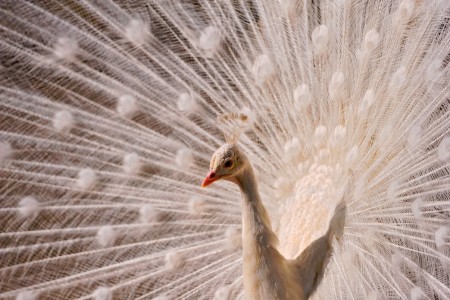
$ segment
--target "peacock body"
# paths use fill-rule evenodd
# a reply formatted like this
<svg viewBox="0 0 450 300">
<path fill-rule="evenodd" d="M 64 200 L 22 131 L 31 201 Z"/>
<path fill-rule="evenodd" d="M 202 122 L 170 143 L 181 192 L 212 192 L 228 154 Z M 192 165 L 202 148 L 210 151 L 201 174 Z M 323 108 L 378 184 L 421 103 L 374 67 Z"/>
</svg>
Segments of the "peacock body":
<svg viewBox="0 0 450 300">
<path fill-rule="evenodd" d="M 294 259 L 315 240 L 325 234 L 336 204 L 344 197 L 347 211 L 343 236 L 333 243 L 333 255 L 313 299 L 450 299 L 450 116 L 449 105 L 450 3 L 446 0 L 421 1 L 417 0 L 373 1 L 351 0 L 313 1 L 291 0 L 102 1 L 90 0 L 41 1 L 3 0 L 0 9 L 0 299 L 244 299 L 242 264 L 241 206 L 239 190 L 229 183 L 218 183 L 213 189 L 200 188 L 212 153 L 224 142 L 217 118 L 234 111 L 247 116 L 238 144 L 252 163 L 261 197 L 278 240 L 278 251 L 286 258 Z"/>
</svg>

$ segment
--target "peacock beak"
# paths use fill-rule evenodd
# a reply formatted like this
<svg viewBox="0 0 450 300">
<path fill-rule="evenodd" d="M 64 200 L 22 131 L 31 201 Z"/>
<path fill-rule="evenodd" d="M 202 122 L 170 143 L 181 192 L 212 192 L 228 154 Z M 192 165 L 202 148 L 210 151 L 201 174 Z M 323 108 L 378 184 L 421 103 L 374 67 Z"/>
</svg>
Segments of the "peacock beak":
<svg viewBox="0 0 450 300">
<path fill-rule="evenodd" d="M 220 177 L 218 176 L 216 176 L 216 172 L 212 171 L 210 171 L 204 180 L 202 184 L 202 188 L 209 186 L 211 184 L 216 181 L 220 179 Z"/>
</svg>

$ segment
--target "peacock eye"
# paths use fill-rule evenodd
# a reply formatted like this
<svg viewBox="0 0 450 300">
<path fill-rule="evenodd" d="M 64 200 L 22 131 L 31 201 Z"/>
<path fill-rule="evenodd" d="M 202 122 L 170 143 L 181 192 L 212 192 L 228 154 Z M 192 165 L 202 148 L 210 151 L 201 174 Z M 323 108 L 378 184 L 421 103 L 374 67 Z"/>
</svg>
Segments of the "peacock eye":
<svg viewBox="0 0 450 300">
<path fill-rule="evenodd" d="M 226 168 L 231 168 L 233 166 L 233 162 L 231 160 L 227 160 L 227 162 L 226 160 L 223 166 Z"/>
</svg>

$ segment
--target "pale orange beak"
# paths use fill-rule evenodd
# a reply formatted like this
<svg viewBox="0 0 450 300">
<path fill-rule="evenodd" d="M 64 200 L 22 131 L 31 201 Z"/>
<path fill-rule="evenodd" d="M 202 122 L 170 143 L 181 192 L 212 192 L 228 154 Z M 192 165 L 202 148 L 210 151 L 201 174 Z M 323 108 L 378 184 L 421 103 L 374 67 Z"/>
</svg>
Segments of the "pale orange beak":
<svg viewBox="0 0 450 300">
<path fill-rule="evenodd" d="M 212 171 L 210 171 L 204 180 L 202 184 L 202 188 L 209 186 L 211 184 L 216 181 L 220 179 L 220 177 L 218 176 L 216 176 L 216 172 Z"/>
</svg>

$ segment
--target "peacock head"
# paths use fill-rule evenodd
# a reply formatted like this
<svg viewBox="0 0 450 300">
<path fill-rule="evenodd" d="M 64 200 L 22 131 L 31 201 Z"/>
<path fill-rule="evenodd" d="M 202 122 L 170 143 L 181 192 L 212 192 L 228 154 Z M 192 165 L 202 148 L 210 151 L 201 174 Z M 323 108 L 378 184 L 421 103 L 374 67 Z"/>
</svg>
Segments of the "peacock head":
<svg viewBox="0 0 450 300">
<path fill-rule="evenodd" d="M 218 149 L 214 153 L 211 158 L 210 165 L 210 171 L 202 183 L 202 187 L 206 187 L 216 181 L 222 179 L 234 182 L 235 180 L 235 176 L 239 174 L 245 168 L 247 161 L 245 157 L 239 149 L 236 144 L 230 144 L 228 143 L 223 145 Z"/>
</svg>

